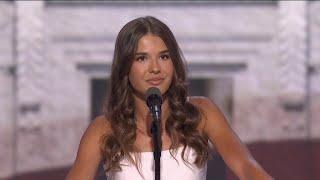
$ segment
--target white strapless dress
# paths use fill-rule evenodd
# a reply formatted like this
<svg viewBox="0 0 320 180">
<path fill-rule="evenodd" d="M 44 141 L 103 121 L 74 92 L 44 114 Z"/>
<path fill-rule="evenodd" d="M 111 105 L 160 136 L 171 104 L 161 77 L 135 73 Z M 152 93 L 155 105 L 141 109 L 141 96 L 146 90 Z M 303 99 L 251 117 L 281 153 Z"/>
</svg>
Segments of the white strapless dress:
<svg viewBox="0 0 320 180">
<path fill-rule="evenodd" d="M 173 158 L 168 150 L 162 151 L 161 156 L 161 166 L 160 164 L 161 170 L 161 180 L 206 180 L 207 165 L 200 168 L 193 164 L 196 157 L 195 151 L 191 148 L 187 147 L 185 154 L 186 159 L 190 164 L 184 162 L 181 156 L 182 151 L 184 147 L 179 147 L 177 151 L 176 157 L 177 161 Z M 141 176 L 135 166 L 131 164 L 128 160 L 124 159 L 120 162 L 122 170 L 121 171 L 109 172 L 107 175 L 108 180 L 154 180 L 154 163 L 153 152 L 141 152 L 141 172 L 143 176 Z"/>
</svg>

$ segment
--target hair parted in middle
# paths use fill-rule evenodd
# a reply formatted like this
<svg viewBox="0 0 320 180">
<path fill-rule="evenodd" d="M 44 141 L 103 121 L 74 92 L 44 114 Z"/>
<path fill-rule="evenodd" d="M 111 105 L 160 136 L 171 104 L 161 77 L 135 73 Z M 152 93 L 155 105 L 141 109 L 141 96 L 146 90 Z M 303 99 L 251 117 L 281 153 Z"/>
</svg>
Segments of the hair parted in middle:
<svg viewBox="0 0 320 180">
<path fill-rule="evenodd" d="M 145 35 L 150 34 L 160 37 L 167 47 L 174 67 L 174 75 L 170 86 L 165 95 L 168 100 L 169 104 L 170 113 L 165 125 L 165 129 L 171 140 L 170 153 L 173 157 L 179 145 L 183 145 L 182 158 L 187 163 L 194 163 L 199 167 L 204 165 L 209 157 L 208 148 L 208 139 L 197 130 L 197 128 L 203 115 L 199 109 L 187 100 L 188 92 L 186 82 L 186 76 L 185 65 L 181 51 L 173 34 L 166 24 L 155 18 L 150 16 L 146 16 L 135 19 L 127 23 L 120 31 L 116 39 L 110 81 L 110 87 L 108 99 L 105 103 L 105 110 L 104 114 L 111 127 L 112 132 L 105 135 L 102 141 L 101 151 L 107 172 L 114 170 L 120 170 L 120 160 L 126 157 L 138 168 L 139 164 L 139 159 L 131 157 L 130 152 L 139 153 L 134 145 L 137 136 L 136 133 L 137 128 L 135 120 L 134 108 L 133 89 L 129 81 L 129 73 L 138 45 L 139 40 Z M 197 154 L 197 156 L 194 162 L 187 162 L 184 157 L 185 151 L 187 146 L 193 148 Z"/>
</svg>

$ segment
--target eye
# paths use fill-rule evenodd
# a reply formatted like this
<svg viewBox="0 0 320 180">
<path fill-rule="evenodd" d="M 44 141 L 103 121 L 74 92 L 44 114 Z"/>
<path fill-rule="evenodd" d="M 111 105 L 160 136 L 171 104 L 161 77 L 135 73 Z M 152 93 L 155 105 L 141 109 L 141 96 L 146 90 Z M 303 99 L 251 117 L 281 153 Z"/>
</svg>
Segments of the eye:
<svg viewBox="0 0 320 180">
<path fill-rule="evenodd" d="M 164 54 L 160 56 L 160 59 L 166 60 L 171 58 L 170 57 L 169 54 Z"/>
<path fill-rule="evenodd" d="M 136 56 L 136 61 L 141 61 L 142 62 L 146 60 L 146 56 L 138 56 L 137 58 Z"/>
</svg>

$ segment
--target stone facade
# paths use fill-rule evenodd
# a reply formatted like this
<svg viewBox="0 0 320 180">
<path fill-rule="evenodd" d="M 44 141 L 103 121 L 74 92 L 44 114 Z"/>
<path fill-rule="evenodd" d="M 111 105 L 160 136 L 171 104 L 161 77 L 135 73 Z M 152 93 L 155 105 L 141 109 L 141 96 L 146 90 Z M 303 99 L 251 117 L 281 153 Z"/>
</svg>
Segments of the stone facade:
<svg viewBox="0 0 320 180">
<path fill-rule="evenodd" d="M 0 67 L 0 130 L 0 178 L 5 177 L 10 175 L 14 172 L 15 156 L 15 130 L 14 126 L 15 112 L 15 102 L 14 91 L 16 91 L 14 88 L 13 65 L 14 67 L 13 54 L 13 45 L 14 13 L 14 4 L 9 2 L 0 2 Z"/>
<path fill-rule="evenodd" d="M 319 15 L 320 9 L 320 2 L 315 1 L 309 3 L 309 10 L 308 14 L 310 26 L 309 29 L 310 36 L 309 37 L 309 54 L 308 52 L 309 60 L 309 74 L 308 87 L 310 92 L 308 97 L 309 107 L 310 105 L 309 112 L 309 117 L 310 121 L 308 126 L 310 127 L 311 131 L 311 137 L 318 138 L 320 137 L 320 118 L 319 120 L 320 114 L 320 76 L 320 51 L 319 53 L 320 45 L 320 19 Z"/>
<path fill-rule="evenodd" d="M 175 34 L 187 61 L 190 78 L 203 78 L 214 80 L 207 95 L 214 99 L 224 112 L 229 105 L 224 101 L 232 99 L 232 113 L 227 115 L 233 128 L 244 142 L 275 141 L 283 139 L 316 139 L 320 137 L 319 109 L 320 105 L 319 67 L 320 29 L 319 20 L 320 2 L 292 2 L 240 4 L 222 3 L 185 3 L 181 4 L 169 3 L 125 4 L 121 3 L 79 4 L 37 1 L 0 2 L 0 83 L 6 85 L 0 87 L 0 178 L 23 172 L 70 165 L 74 160 L 81 135 L 90 122 L 90 81 L 95 78 L 107 78 L 109 74 L 115 38 L 121 27 L 130 20 L 138 16 L 153 15 L 164 21 Z M 223 84 L 223 79 L 231 79 L 227 84 Z M 233 88 L 226 91 L 222 88 Z M 233 95 L 229 98 L 227 92 Z"/>
</svg>

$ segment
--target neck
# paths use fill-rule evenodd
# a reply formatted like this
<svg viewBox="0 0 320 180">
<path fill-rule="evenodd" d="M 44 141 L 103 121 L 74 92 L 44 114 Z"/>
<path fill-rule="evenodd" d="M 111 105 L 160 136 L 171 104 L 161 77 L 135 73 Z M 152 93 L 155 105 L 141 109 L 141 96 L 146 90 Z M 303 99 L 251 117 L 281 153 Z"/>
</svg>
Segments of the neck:
<svg viewBox="0 0 320 180">
<path fill-rule="evenodd" d="M 135 117 L 137 125 L 138 128 L 143 131 L 148 132 L 150 131 L 150 129 L 152 121 L 152 116 L 146 103 L 144 99 L 134 94 L 133 97 L 134 97 L 135 109 Z M 163 101 L 161 108 L 162 109 L 161 116 L 161 125 L 163 128 L 161 129 L 164 129 L 166 121 L 169 115 L 169 104 L 167 99 L 166 97 Z"/>
</svg>

